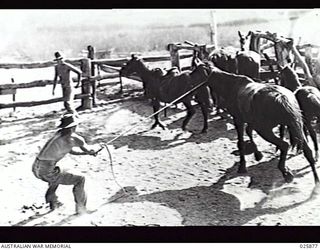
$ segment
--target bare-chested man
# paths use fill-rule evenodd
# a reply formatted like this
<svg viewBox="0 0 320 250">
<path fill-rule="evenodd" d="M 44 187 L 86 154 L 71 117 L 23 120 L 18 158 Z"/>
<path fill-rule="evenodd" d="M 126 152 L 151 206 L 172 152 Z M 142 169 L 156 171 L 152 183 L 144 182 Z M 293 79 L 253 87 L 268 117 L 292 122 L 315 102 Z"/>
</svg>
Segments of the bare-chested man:
<svg viewBox="0 0 320 250">
<path fill-rule="evenodd" d="M 75 133 L 76 127 L 78 123 L 77 118 L 71 114 L 66 114 L 61 118 L 61 123 L 58 127 L 59 129 L 51 139 L 47 142 L 38 155 L 33 163 L 32 170 L 36 177 L 48 183 L 49 187 L 45 195 L 46 203 L 49 203 L 51 209 L 53 210 L 62 205 L 58 200 L 58 198 L 55 192 L 60 184 L 67 185 L 74 185 L 73 190 L 74 199 L 76 204 L 76 213 L 79 214 L 86 212 L 86 203 L 87 199 L 85 191 L 84 192 L 85 177 L 79 175 L 75 175 L 61 170 L 56 164 L 60 160 L 68 153 L 76 155 L 96 155 L 98 151 L 89 148 L 84 139 Z M 84 152 L 78 152 L 73 150 L 73 147 L 78 147 Z"/>
<path fill-rule="evenodd" d="M 59 82 L 61 83 L 64 101 L 64 106 L 69 113 L 75 113 L 75 110 L 73 102 L 74 97 L 72 84 L 72 79 L 70 79 L 70 71 L 71 71 L 75 72 L 78 76 L 78 82 L 77 86 L 79 86 L 81 78 L 82 71 L 72 65 L 68 63 L 63 60 L 63 57 L 60 52 L 55 52 L 55 57 L 54 61 L 57 61 L 57 65 L 55 67 L 55 72 L 52 95 L 53 94 L 54 96 L 55 92 L 55 88 L 59 77 Z"/>
</svg>

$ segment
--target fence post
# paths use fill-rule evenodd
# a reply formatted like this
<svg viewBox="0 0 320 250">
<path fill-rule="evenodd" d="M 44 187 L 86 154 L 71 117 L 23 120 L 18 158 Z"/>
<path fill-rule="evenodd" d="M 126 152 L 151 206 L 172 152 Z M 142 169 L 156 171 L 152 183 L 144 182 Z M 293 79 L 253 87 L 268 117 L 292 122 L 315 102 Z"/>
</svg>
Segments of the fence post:
<svg viewBox="0 0 320 250">
<path fill-rule="evenodd" d="M 171 61 L 172 67 L 176 67 L 175 66 L 179 68 L 180 70 L 180 61 L 178 49 L 176 45 L 174 44 L 168 44 L 168 49 L 170 52 Z"/>
<path fill-rule="evenodd" d="M 13 102 L 17 101 L 16 100 L 16 93 L 17 92 L 13 93 L 12 98 Z M 14 82 L 14 78 L 11 78 L 11 81 L 14 85 L 15 80 Z M 13 107 L 13 111 L 15 112 L 16 111 L 16 107 Z"/>
<path fill-rule="evenodd" d="M 96 107 L 96 80 L 90 80 L 90 81 L 92 88 L 92 106 L 95 107 Z M 87 57 L 91 60 L 93 60 L 95 57 L 95 50 L 93 46 L 90 45 L 87 47 L 88 53 Z M 95 76 L 95 65 L 92 61 L 91 63 L 91 75 L 89 76 Z"/>
<path fill-rule="evenodd" d="M 91 60 L 87 58 L 85 58 L 81 60 L 81 65 L 82 75 L 84 78 L 81 84 L 82 94 L 90 94 L 91 87 L 90 78 L 89 78 L 91 75 Z M 78 109 L 78 110 L 91 109 L 92 107 L 92 97 L 89 96 L 82 99 L 81 100 L 81 105 Z"/>
</svg>

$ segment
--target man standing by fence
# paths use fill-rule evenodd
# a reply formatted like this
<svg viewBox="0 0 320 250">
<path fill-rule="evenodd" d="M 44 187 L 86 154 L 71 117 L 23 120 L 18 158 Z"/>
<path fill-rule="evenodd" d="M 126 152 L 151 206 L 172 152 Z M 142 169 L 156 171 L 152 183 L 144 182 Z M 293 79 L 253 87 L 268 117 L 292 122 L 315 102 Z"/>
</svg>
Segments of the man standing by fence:
<svg viewBox="0 0 320 250">
<path fill-rule="evenodd" d="M 52 95 L 53 94 L 54 96 L 55 92 L 55 88 L 59 77 L 59 81 L 62 87 L 62 91 L 64 100 L 64 106 L 69 113 L 73 113 L 77 112 L 75 110 L 73 101 L 74 97 L 74 93 L 72 85 L 72 80 L 70 77 L 70 71 L 71 71 L 75 72 L 78 76 L 78 82 L 77 86 L 79 86 L 81 78 L 82 71 L 72 65 L 68 63 L 63 60 L 63 57 L 60 52 L 55 52 L 55 57 L 54 61 L 57 61 L 57 65 L 55 67 L 55 72 Z"/>
</svg>

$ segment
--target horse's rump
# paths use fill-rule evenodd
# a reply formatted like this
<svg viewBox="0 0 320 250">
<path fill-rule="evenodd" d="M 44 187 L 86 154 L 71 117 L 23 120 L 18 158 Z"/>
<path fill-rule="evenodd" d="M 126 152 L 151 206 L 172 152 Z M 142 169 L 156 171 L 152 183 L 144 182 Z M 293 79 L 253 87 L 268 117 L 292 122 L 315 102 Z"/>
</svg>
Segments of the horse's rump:
<svg viewBox="0 0 320 250">
<path fill-rule="evenodd" d="M 249 120 L 254 118 L 255 123 L 264 122 L 267 120 L 275 125 L 279 124 L 283 124 L 288 125 L 289 116 L 293 114 L 301 116 L 300 108 L 296 99 L 293 93 L 285 88 L 274 85 L 267 85 L 260 83 L 253 82 L 247 85 L 239 91 L 238 99 L 240 110 Z"/>
<path fill-rule="evenodd" d="M 244 59 L 249 60 L 256 63 L 260 65 L 260 62 L 261 58 L 260 54 L 254 51 L 241 51 L 237 52 L 236 58 L 240 59 Z"/>
<path fill-rule="evenodd" d="M 239 95 L 239 106 L 241 115 L 245 122 L 248 122 L 252 124 L 257 128 L 274 127 L 278 125 L 284 125 L 288 126 L 290 135 L 290 142 L 293 147 L 301 148 L 303 140 L 305 139 L 303 132 L 303 121 L 300 107 L 293 93 L 289 90 L 283 87 L 274 85 L 275 86 L 267 85 L 263 87 L 258 85 L 260 83 L 253 83 L 248 85 L 249 90 L 244 89 Z"/>
<path fill-rule="evenodd" d="M 320 92 L 317 88 L 310 86 L 306 86 L 304 87 L 299 88 L 295 91 L 295 95 L 302 110 L 309 115 L 319 116 L 320 114 Z"/>
</svg>

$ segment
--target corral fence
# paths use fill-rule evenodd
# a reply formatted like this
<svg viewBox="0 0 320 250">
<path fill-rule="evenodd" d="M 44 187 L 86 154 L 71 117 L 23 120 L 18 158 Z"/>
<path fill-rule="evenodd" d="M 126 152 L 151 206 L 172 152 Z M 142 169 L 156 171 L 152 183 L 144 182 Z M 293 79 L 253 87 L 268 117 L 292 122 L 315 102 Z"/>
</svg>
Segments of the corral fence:
<svg viewBox="0 0 320 250">
<path fill-rule="evenodd" d="M 120 84 L 120 92 L 122 92 L 122 84 L 119 73 L 121 66 L 129 60 L 126 58 L 119 58 L 113 59 L 109 58 L 105 59 L 94 59 L 95 55 L 94 48 L 89 45 L 88 48 L 87 58 L 73 59 L 66 60 L 66 62 L 70 63 L 75 66 L 80 67 L 83 73 L 82 75 L 81 94 L 76 94 L 74 99 L 81 99 L 81 105 L 77 110 L 86 109 L 90 109 L 95 104 L 96 98 L 96 92 L 97 82 L 99 82 L 98 86 L 99 87 L 112 84 Z M 39 80 L 28 82 L 23 82 L 15 83 L 13 77 L 10 83 L 0 83 L 0 95 L 12 95 L 12 102 L 8 103 L 0 103 L 0 109 L 11 108 L 15 109 L 18 107 L 29 107 L 54 103 L 64 101 L 63 97 L 60 97 L 37 101 L 17 102 L 15 96 L 17 93 L 18 89 L 22 89 L 40 87 L 44 87 L 49 85 L 53 85 L 53 80 Z M 171 51 L 169 55 L 151 56 L 144 56 L 142 57 L 145 62 L 156 62 L 171 61 L 173 66 L 179 66 L 179 61 L 177 64 L 177 58 L 181 59 L 190 58 L 194 55 L 191 53 L 181 53 L 180 56 L 177 50 L 174 54 Z M 21 63 L 0 63 L 0 69 L 39 69 L 43 68 L 54 67 L 55 62 L 51 61 L 47 61 L 45 62 Z M 142 81 L 139 77 L 131 76 L 133 77 L 127 77 L 135 80 Z M 106 84 L 100 82 L 107 79 L 111 80 Z M 175 59 L 172 59 L 172 55 L 174 55 Z M 71 79 L 75 82 L 75 78 Z M 182 68 L 187 69 L 188 67 Z"/>
<path fill-rule="evenodd" d="M 95 59 L 96 54 L 93 47 L 89 45 L 87 48 L 87 58 L 65 60 L 78 67 L 82 70 L 83 74 L 81 93 L 75 95 L 75 99 L 81 99 L 81 106 L 77 109 L 89 109 L 96 104 L 96 88 L 112 84 L 117 85 L 118 83 L 120 88 L 119 92 L 123 91 L 122 82 L 119 73 L 122 65 L 128 61 L 128 58 L 111 58 Z M 175 66 L 183 70 L 190 69 L 191 65 L 186 67 L 180 67 L 180 59 L 191 58 L 196 55 L 202 59 L 207 57 L 210 52 L 216 48 L 212 45 L 197 44 L 187 41 L 183 43 L 174 43 L 168 44 L 167 49 L 170 53 L 166 55 L 150 56 L 142 56 L 143 60 L 148 63 L 159 62 L 171 62 L 171 66 Z M 11 83 L 0 84 L 0 95 L 12 95 L 12 102 L 8 103 L 0 103 L 0 109 L 11 108 L 15 109 L 18 107 L 29 107 L 54 103 L 63 101 L 63 97 L 52 98 L 47 100 L 20 102 L 16 102 L 16 96 L 18 89 L 32 88 L 37 87 L 44 87 L 49 85 L 53 85 L 53 80 L 39 80 L 22 83 L 16 83 L 12 77 Z M 308 44 L 300 46 L 296 46 L 299 52 L 312 72 L 314 72 L 316 63 L 319 53 L 320 46 Z M 51 61 L 45 62 L 21 63 L 0 63 L 0 69 L 39 69 L 43 68 L 54 67 L 55 62 Z M 263 60 L 260 65 L 265 68 L 261 75 L 262 80 L 273 78 L 275 73 L 267 69 L 270 63 Z M 129 76 L 130 79 L 141 81 L 140 77 L 134 76 Z M 108 80 L 108 83 L 103 83 L 102 80 Z M 77 81 L 74 77 L 73 82 Z M 178 52 L 182 49 L 182 53 Z M 276 62 L 271 63 L 276 65 Z"/>
</svg>

